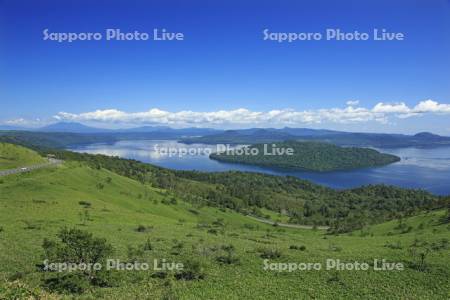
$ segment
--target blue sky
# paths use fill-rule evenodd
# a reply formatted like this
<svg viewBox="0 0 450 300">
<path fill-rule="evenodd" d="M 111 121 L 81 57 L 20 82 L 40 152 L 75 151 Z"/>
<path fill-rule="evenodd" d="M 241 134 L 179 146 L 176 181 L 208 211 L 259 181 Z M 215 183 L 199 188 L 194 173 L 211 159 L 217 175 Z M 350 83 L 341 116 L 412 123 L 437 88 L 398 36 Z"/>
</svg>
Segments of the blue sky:
<svg viewBox="0 0 450 300">
<path fill-rule="evenodd" d="M 0 0 L 0 123 L 36 126 L 59 119 L 111 127 L 161 123 L 176 127 L 191 126 L 230 127 L 270 126 L 315 127 L 370 131 L 409 132 L 428 130 L 450 135 L 450 1 L 446 0 L 306 1 L 91 1 L 46 1 Z M 152 32 L 154 28 L 184 33 L 184 41 L 79 41 L 61 43 L 43 40 L 43 31 L 46 27 L 51 32 L 103 32 L 108 28 L 118 28 L 122 31 Z M 267 28 L 272 32 L 323 32 L 328 28 L 339 28 L 345 32 L 372 32 L 374 28 L 404 33 L 404 41 L 303 41 L 279 43 L 275 41 L 264 41 L 262 31 Z M 374 110 L 377 104 L 382 104 L 381 109 Z"/>
</svg>

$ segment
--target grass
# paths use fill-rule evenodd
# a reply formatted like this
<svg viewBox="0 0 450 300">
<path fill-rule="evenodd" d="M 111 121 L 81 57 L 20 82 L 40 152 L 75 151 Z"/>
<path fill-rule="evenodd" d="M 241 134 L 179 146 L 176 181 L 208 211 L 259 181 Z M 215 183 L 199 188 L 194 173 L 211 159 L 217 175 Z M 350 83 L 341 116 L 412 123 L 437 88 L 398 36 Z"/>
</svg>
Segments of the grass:
<svg viewBox="0 0 450 300">
<path fill-rule="evenodd" d="M 0 285 L 10 286 L 14 280 L 33 289 L 42 286 L 42 274 L 36 268 L 36 264 L 42 263 L 42 243 L 45 238 L 55 239 L 59 228 L 67 226 L 86 230 L 108 240 L 115 248 L 115 257 L 126 261 L 131 249 L 137 249 L 143 245 L 148 245 L 142 259 L 164 258 L 168 261 L 181 262 L 194 258 L 204 266 L 205 278 L 196 280 L 178 280 L 173 277 L 153 276 L 154 271 L 125 273 L 118 287 L 95 288 L 75 297 L 83 299 L 277 299 L 364 299 L 393 298 L 412 299 L 444 299 L 449 297 L 450 257 L 448 249 L 432 252 L 427 259 L 428 271 L 419 271 L 412 267 L 406 267 L 404 271 L 311 271 L 283 272 L 263 270 L 263 257 L 269 257 L 271 262 L 324 262 L 329 258 L 351 261 L 370 262 L 377 258 L 408 265 L 416 259 L 408 253 L 408 248 L 416 239 L 433 243 L 450 237 L 450 226 L 438 222 L 444 211 L 436 211 L 402 220 L 413 228 L 405 234 L 396 229 L 399 221 L 389 222 L 344 235 L 330 236 L 321 231 L 281 228 L 263 224 L 229 210 L 224 211 L 210 207 L 195 207 L 179 199 L 174 204 L 170 193 L 115 174 L 102 169 L 95 170 L 78 163 L 68 162 L 58 167 L 3 177 L 0 189 Z M 304 252 L 297 250 L 291 245 L 306 245 Z M 263 211 L 276 221 L 278 213 Z M 56 298 L 69 298 L 72 296 L 52 294 Z M 401 244 L 401 249 L 385 245 Z"/>
<path fill-rule="evenodd" d="M 0 143 L 0 170 L 17 168 L 45 162 L 45 159 L 40 156 L 35 152 L 26 148 L 6 143 Z"/>
<path fill-rule="evenodd" d="M 260 209 L 262 217 L 274 222 L 283 223 L 288 223 L 289 221 L 289 217 L 286 215 L 269 210 L 265 208 L 262 208 Z"/>
</svg>

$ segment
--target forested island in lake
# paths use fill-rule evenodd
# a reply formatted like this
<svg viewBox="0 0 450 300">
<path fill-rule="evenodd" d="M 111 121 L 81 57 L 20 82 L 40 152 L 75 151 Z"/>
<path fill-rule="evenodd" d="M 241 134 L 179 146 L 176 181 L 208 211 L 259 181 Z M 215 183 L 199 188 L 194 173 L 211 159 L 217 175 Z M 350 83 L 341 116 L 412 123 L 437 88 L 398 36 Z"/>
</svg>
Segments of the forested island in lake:
<svg viewBox="0 0 450 300">
<path fill-rule="evenodd" d="M 327 143 L 313 142 L 307 142 L 288 141 L 284 142 L 269 144 L 256 144 L 248 146 L 244 149 L 240 148 L 228 151 L 214 153 L 209 156 L 212 159 L 225 162 L 248 164 L 269 167 L 317 171 L 322 172 L 340 170 L 345 170 L 369 167 L 381 166 L 400 161 L 400 158 L 394 155 L 381 153 L 376 150 L 367 148 L 347 147 L 342 147 Z"/>
</svg>

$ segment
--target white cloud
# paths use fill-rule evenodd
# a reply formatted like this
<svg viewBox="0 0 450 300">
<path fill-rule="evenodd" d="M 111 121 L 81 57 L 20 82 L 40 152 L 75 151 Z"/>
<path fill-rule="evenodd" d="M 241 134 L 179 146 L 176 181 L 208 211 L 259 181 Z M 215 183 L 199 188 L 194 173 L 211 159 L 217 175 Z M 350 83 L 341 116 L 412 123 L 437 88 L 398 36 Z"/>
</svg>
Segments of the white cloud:
<svg viewBox="0 0 450 300">
<path fill-rule="evenodd" d="M 416 113 L 431 113 L 429 112 L 436 113 L 450 113 L 450 104 L 439 104 L 438 102 L 431 100 L 427 100 L 421 102 L 414 107 L 413 112 Z"/>
<path fill-rule="evenodd" d="M 372 121 L 384 124 L 388 123 L 388 118 L 406 118 L 429 113 L 450 114 L 450 104 L 441 104 L 432 100 L 425 100 L 410 108 L 404 102 L 398 103 L 388 103 L 380 102 L 372 108 L 356 107 L 359 103 L 358 101 L 348 101 L 346 108 L 336 108 L 299 111 L 291 109 L 280 109 L 262 112 L 258 111 L 253 111 L 243 108 L 232 110 L 223 110 L 208 112 L 189 111 L 191 110 L 175 112 L 166 111 L 155 108 L 142 112 L 126 112 L 115 109 L 99 110 L 77 114 L 61 112 L 54 117 L 59 120 L 83 122 L 119 123 L 128 124 L 161 124 L 181 127 L 186 126 L 223 126 L 232 125 L 236 126 L 243 125 L 278 126 L 289 126 L 327 123 L 338 123 L 343 124 L 367 122 Z"/>
<path fill-rule="evenodd" d="M 377 113 L 393 113 L 406 114 L 411 112 L 410 108 L 404 103 L 396 103 L 392 104 L 386 103 L 381 102 L 381 103 L 376 104 L 372 110 L 372 112 Z"/>
<path fill-rule="evenodd" d="M 43 124 L 43 122 L 40 118 L 33 119 L 17 118 L 15 119 L 10 119 L 0 123 L 3 125 L 13 126 L 22 127 L 34 127 L 39 126 Z"/>
<path fill-rule="evenodd" d="M 18 119 L 13 119 L 5 121 L 4 123 L 8 125 L 15 126 L 20 126 L 28 124 L 28 121 L 26 119 L 22 118 L 16 118 Z"/>
<path fill-rule="evenodd" d="M 360 100 L 351 100 L 346 102 L 347 106 L 358 106 L 360 102 L 358 101 Z"/>
</svg>

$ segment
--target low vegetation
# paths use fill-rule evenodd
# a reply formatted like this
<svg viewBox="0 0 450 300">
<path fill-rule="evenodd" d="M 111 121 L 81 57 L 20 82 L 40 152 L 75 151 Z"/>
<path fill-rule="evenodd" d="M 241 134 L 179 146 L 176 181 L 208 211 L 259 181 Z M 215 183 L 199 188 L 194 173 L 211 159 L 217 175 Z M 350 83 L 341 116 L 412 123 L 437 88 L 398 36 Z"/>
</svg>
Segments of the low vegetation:
<svg viewBox="0 0 450 300">
<path fill-rule="evenodd" d="M 66 162 L 61 166 L 2 177 L 0 188 L 0 265 L 0 299 L 217 299 L 225 298 L 236 299 L 369 298 L 444 299 L 448 296 L 450 230 L 447 211 L 448 199 L 419 191 L 410 191 L 389 187 L 375 186 L 339 192 L 293 178 L 235 172 L 212 174 L 192 172 L 176 172 L 128 160 L 63 152 L 53 152 Z M 265 263 L 325 263 L 329 258 L 347 262 L 359 261 L 373 264 L 374 259 L 403 263 L 404 271 L 352 271 L 320 270 L 292 272 L 264 269 Z M 43 269 L 45 259 L 60 262 L 103 262 L 109 258 L 128 264 L 149 263 L 150 270 L 138 271 L 115 270 L 108 272 L 50 272 Z M 245 216 L 257 212 L 275 217 L 286 218 L 303 223 L 328 224 L 327 218 L 342 225 L 345 230 L 336 230 L 333 223 L 330 231 L 275 227 Z M 160 267 L 166 262 L 166 269 L 153 269 L 154 258 Z M 87 220 L 80 220 L 80 212 L 89 211 Z M 177 269 L 171 263 L 183 263 L 183 268 Z M 98 190 L 98 182 L 105 186 Z"/>
<path fill-rule="evenodd" d="M 0 170 L 17 168 L 45 162 L 45 159 L 33 151 L 24 147 L 14 145 L 7 143 L 0 143 Z"/>
</svg>

